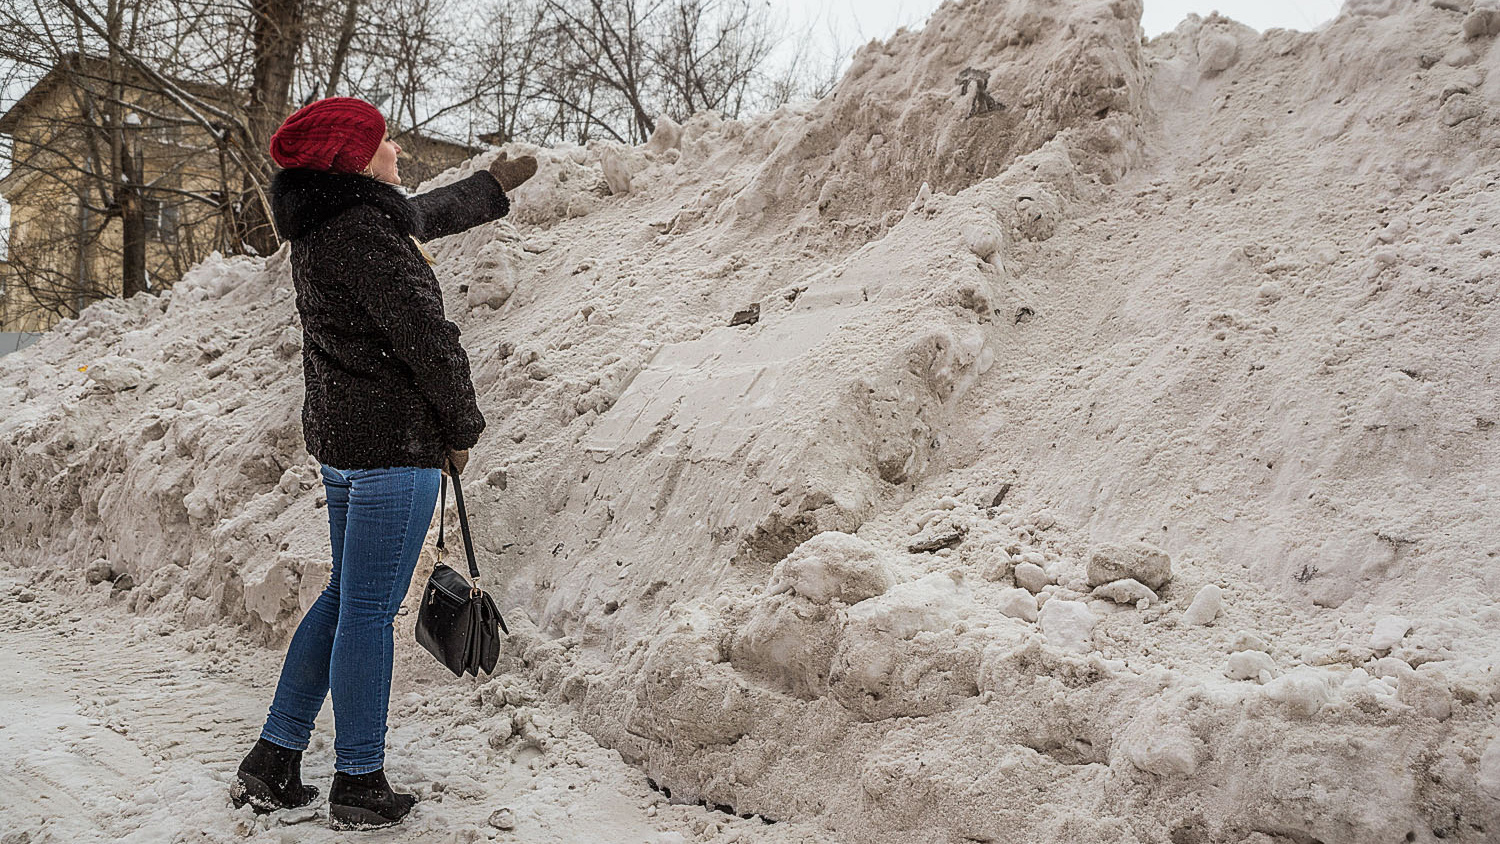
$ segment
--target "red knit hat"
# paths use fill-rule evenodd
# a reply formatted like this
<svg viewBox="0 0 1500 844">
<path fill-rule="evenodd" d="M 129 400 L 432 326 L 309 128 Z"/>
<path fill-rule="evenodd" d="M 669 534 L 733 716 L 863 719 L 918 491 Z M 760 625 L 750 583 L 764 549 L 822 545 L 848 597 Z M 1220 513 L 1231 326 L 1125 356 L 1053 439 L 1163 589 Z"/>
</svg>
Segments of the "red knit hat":
<svg viewBox="0 0 1500 844">
<path fill-rule="evenodd" d="M 385 137 L 386 123 L 380 112 L 371 104 L 361 99 L 348 97 L 332 97 L 316 101 L 301 108 L 288 117 L 272 136 L 269 145 L 271 157 L 282 168 L 305 168 L 358 174 L 370 163 Z"/>
</svg>

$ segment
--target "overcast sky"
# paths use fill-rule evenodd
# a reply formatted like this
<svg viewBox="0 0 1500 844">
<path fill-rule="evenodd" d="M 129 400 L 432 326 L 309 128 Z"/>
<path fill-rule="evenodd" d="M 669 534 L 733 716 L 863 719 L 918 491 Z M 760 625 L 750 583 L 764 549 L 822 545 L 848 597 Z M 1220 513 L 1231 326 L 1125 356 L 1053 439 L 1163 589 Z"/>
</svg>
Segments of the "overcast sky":
<svg viewBox="0 0 1500 844">
<path fill-rule="evenodd" d="M 825 43 L 836 43 L 847 51 L 874 38 L 885 38 L 902 26 L 919 27 L 940 4 L 939 0 L 768 0 L 769 4 L 785 13 L 797 32 L 813 25 Z M 1342 6 L 1340 0 L 1224 0 L 1216 3 L 1197 0 L 1146 0 L 1142 22 L 1147 36 L 1154 36 L 1172 29 L 1193 11 L 1205 16 L 1215 10 L 1260 30 L 1277 27 L 1310 31 L 1334 17 Z"/>
</svg>

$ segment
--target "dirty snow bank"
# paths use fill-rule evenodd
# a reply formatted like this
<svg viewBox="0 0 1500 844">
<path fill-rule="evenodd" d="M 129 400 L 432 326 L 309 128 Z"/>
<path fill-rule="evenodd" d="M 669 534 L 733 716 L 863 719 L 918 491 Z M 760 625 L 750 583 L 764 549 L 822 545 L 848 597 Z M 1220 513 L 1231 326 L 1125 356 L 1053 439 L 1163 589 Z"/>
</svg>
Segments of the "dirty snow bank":
<svg viewBox="0 0 1500 844">
<path fill-rule="evenodd" d="M 1495 513 L 1500 460 L 1495 443 L 1497 141 L 1500 10 L 1462 0 L 1355 2 L 1319 33 L 1255 32 L 1214 16 L 1142 44 L 1138 2 L 949 2 L 923 30 L 864 48 L 831 98 L 741 122 L 701 115 L 642 146 L 543 150 L 540 176 L 518 192 L 516 216 L 434 245 L 451 315 L 462 328 L 490 426 L 469 470 L 483 556 L 517 622 L 510 652 L 595 735 L 677 797 L 822 825 L 846 841 L 1248 842 L 1491 841 L 1500 831 Z M 0 381 L 5 554 L 97 572 L 134 609 L 197 625 L 234 624 L 278 642 L 322 585 L 326 537 L 315 471 L 297 433 L 299 335 L 283 258 L 207 262 L 165 298 L 101 303 L 16 356 Z"/>
</svg>

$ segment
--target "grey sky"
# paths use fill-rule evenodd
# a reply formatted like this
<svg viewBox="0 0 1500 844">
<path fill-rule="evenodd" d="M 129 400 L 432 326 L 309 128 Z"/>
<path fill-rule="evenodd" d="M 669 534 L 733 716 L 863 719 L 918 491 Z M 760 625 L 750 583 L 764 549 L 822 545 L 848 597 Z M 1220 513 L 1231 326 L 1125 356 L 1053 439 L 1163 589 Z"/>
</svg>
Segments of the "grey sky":
<svg viewBox="0 0 1500 844">
<path fill-rule="evenodd" d="M 825 44 L 837 42 L 844 48 L 856 47 L 874 38 L 886 38 L 901 26 L 919 27 L 940 4 L 937 0 L 813 0 L 809 2 L 794 0 L 767 0 L 771 5 L 786 14 L 794 30 L 800 31 L 811 25 Z M 1215 10 L 1260 30 L 1275 27 L 1304 30 L 1313 29 L 1334 17 L 1341 6 L 1340 0 L 1220 0 L 1213 2 L 1198 0 L 1146 0 L 1142 23 L 1147 35 L 1153 36 L 1172 29 L 1192 11 L 1205 16 Z"/>
</svg>

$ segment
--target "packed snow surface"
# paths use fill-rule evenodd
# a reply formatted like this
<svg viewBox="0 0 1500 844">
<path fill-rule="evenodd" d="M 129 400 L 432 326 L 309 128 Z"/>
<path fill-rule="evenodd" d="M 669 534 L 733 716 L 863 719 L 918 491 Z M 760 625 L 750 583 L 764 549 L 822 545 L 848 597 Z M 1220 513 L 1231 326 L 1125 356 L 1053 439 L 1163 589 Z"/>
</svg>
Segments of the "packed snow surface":
<svg viewBox="0 0 1500 844">
<path fill-rule="evenodd" d="M 831 97 L 750 119 L 665 121 L 647 145 L 546 148 L 511 217 L 430 245 L 490 424 L 465 473 L 484 571 L 513 627 L 500 678 L 425 683 L 426 707 L 397 708 L 398 724 L 468 717 L 493 749 L 523 740 L 504 682 L 520 683 L 672 798 L 784 823 L 690 825 L 670 840 L 730 841 L 801 832 L 814 841 L 1158 844 L 1500 841 L 1500 539 L 1500 308 L 1500 6 L 1488 0 L 1353 0 L 1319 32 L 1255 31 L 1214 15 L 1143 42 L 1139 1 L 964 0 L 946 3 L 923 29 L 864 47 Z M 5 362 L 0 378 L 0 549 L 26 587 L 112 603 L 173 630 L 233 634 L 279 648 L 327 578 L 327 528 L 316 466 L 300 442 L 300 335 L 284 252 L 265 259 L 209 259 L 166 295 L 100 302 Z M 201 777 L 182 782 L 202 812 L 218 806 Z"/>
</svg>

